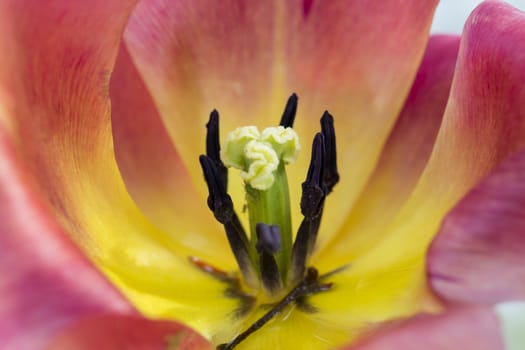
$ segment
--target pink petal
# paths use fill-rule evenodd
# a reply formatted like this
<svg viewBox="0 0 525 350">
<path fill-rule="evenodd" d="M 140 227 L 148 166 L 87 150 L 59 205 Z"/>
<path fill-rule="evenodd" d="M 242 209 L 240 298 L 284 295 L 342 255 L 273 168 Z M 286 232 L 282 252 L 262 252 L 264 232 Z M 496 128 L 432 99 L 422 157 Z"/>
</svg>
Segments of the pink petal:
<svg viewBox="0 0 525 350">
<path fill-rule="evenodd" d="M 115 350 L 119 349 L 134 350 L 165 350 L 169 349 L 186 350 L 213 350 L 214 346 L 189 328 L 173 322 L 163 321 L 151 321 L 141 318 L 112 315 L 93 317 L 82 320 L 71 327 L 62 331 L 48 346 L 48 350 L 90 350 L 94 349 L 101 350 Z"/>
<path fill-rule="evenodd" d="M 128 16 L 137 0 L 114 1 L 96 0 L 88 2 L 73 2 L 65 0 L 54 0 L 43 2 L 35 0 L 3 0 L 0 4 L 2 24 L 0 31 L 2 50 L 10 54 L 2 56 L 2 70 L 6 73 L 0 75 L 0 83 L 2 88 L 9 92 L 10 101 L 4 98 L 3 104 L 10 102 L 16 115 L 16 121 L 22 134 L 32 136 L 24 139 L 26 147 L 42 141 L 52 142 L 46 131 L 74 136 L 80 144 L 89 142 L 88 137 L 80 137 L 79 133 L 87 128 L 93 133 L 89 139 L 95 138 L 96 133 L 106 125 L 108 101 L 106 91 L 109 74 L 112 68 L 123 28 Z"/>
<path fill-rule="evenodd" d="M 230 0 L 219 2 L 148 0 L 141 3 L 132 17 L 125 36 L 130 53 L 153 96 L 154 101 L 184 163 L 202 192 L 204 187 L 197 159 L 203 148 L 204 128 L 209 112 L 215 107 L 221 112 L 223 132 L 242 125 L 268 126 L 277 124 L 287 97 L 293 91 L 299 92 L 300 102 L 296 127 L 305 146 L 309 144 L 315 130 L 319 129 L 318 120 L 325 108 L 334 112 L 339 136 L 342 172 L 346 179 L 334 194 L 333 205 L 328 209 L 326 222 L 333 222 L 332 228 L 321 232 L 333 234 L 360 191 L 379 156 L 380 150 L 398 114 L 422 56 L 433 11 L 437 1 L 382 1 L 380 6 L 366 1 L 305 2 L 301 1 L 271 2 Z M 289 168 L 292 198 L 299 198 L 300 184 L 304 179 L 309 158 L 305 151 L 298 164 Z M 234 199 L 241 204 L 244 196 L 234 187 Z M 232 176 L 232 183 L 241 183 Z"/>
<path fill-rule="evenodd" d="M 344 224 L 344 219 L 357 204 L 357 199 L 373 171 L 389 133 L 393 127 L 409 91 L 425 48 L 429 27 L 437 1 L 387 1 L 373 2 L 364 0 L 312 1 L 293 0 L 286 2 L 284 15 L 275 19 L 284 26 L 284 52 L 283 56 L 287 71 L 284 77 L 280 78 L 279 66 L 275 68 L 275 91 L 279 92 L 283 83 L 298 93 L 301 98 L 297 128 L 306 146 L 318 128 L 318 118 L 326 108 L 334 115 L 338 145 L 339 166 L 342 179 L 326 204 L 323 216 L 324 225 L 320 232 L 320 240 L 328 242 Z M 294 174 L 298 185 L 304 178 L 308 157 L 303 155 L 303 168 L 293 167 L 291 179 Z M 276 60 L 280 60 L 279 52 L 275 52 Z"/>
<path fill-rule="evenodd" d="M 27 162 L 28 172 L 39 186 L 40 195 L 51 204 L 61 221 L 78 242 L 89 244 L 82 226 L 88 220 L 101 219 L 90 213 L 80 213 L 82 205 L 92 209 L 97 205 L 90 205 L 86 192 L 98 192 L 109 180 L 107 175 L 100 183 L 90 172 L 100 175 L 100 169 L 111 173 L 111 140 L 108 141 L 110 127 L 107 85 L 125 23 L 137 0 L 97 0 L 86 2 L 55 0 L 43 2 L 34 0 L 0 1 L 0 49 L 8 54 L 2 56 L 0 75 L 0 101 L 6 124 L 15 135 L 23 159 Z M 104 203 L 104 199 L 115 200 L 114 186 L 109 185 L 110 191 L 103 192 L 103 197 L 97 198 L 96 203 Z M 94 164 L 101 168 L 93 170 Z"/>
<path fill-rule="evenodd" d="M 420 184 L 428 192 L 423 195 L 431 198 L 436 197 L 438 201 L 427 201 L 427 206 L 434 207 L 447 206 L 455 202 L 504 159 L 525 144 L 525 98 L 525 56 L 515 54 L 525 50 L 525 14 L 502 2 L 496 1 L 487 1 L 480 5 L 469 18 L 464 31 L 458 61 L 458 65 L 442 128 L 439 133 L 434 152 Z"/>
<path fill-rule="evenodd" d="M 449 94 L 459 46 L 459 37 L 439 35 L 430 38 L 422 63 L 405 104 L 385 145 L 377 166 L 352 211 L 346 220 L 336 239 L 332 241 L 328 253 L 331 260 L 339 253 L 342 264 L 352 259 L 350 257 L 366 252 L 379 239 L 379 235 L 388 233 L 377 228 L 384 227 L 395 215 L 404 203 L 415 186 L 428 160 L 438 132 Z"/>
<path fill-rule="evenodd" d="M 422 257 L 446 214 L 460 199 L 503 160 L 525 144 L 525 63 L 525 56 L 516 53 L 525 51 L 525 14 L 502 2 L 496 1 L 486 1 L 479 6 L 468 19 L 460 46 L 457 66 L 441 129 L 438 134 L 435 147 L 420 180 L 411 196 L 398 215 L 386 230 L 390 231 L 384 240 L 376 244 L 368 256 L 372 260 L 381 258 L 382 265 L 410 257 Z"/>
<path fill-rule="evenodd" d="M 419 316 L 401 324 L 374 335 L 360 344 L 355 346 L 346 347 L 347 350 L 390 350 L 394 349 L 413 350 L 452 350 L 465 349 L 488 350 L 501 350 L 505 349 L 501 335 L 498 321 L 492 310 L 488 308 L 476 308 L 472 309 L 460 309 L 436 316 Z"/>
<path fill-rule="evenodd" d="M 20 163 L 13 146 L 12 142 L 1 128 L 0 136 L 0 240 L 2 251 L 0 255 L 0 343 L 3 349 L 39 349 L 59 330 L 86 316 L 102 313 L 135 314 L 134 310 L 82 255 L 76 247 L 71 243 L 38 196 L 33 184 L 25 174 L 26 170 Z"/>
<path fill-rule="evenodd" d="M 2 253 L 0 257 L 0 331 L 1 347 L 16 349 L 40 349 L 56 331 L 88 315 L 103 313 L 136 314 L 134 310 L 92 266 L 71 243 L 65 234 L 64 227 L 79 241 L 89 242 L 79 228 L 84 218 L 75 217 L 77 206 L 83 203 L 84 196 L 71 196 L 71 189 L 79 186 L 82 171 L 102 145 L 111 145 L 100 141 L 109 129 L 108 100 L 105 90 L 125 21 L 135 1 L 105 1 L 74 2 L 63 0 L 44 1 L 0 1 L 0 48 L 4 53 L 0 59 L 0 155 L 0 223 Z"/>
<path fill-rule="evenodd" d="M 128 193 L 116 163 L 112 137 L 108 88 L 110 73 L 114 66 L 124 26 L 135 1 L 107 0 L 80 1 L 54 0 L 50 2 L 13 0 L 0 14 L 7 18 L 0 22 L 0 27 L 12 24 L 9 19 L 16 18 L 16 26 L 0 31 L 0 48 L 9 53 L 1 57 L 12 74 L 0 75 L 0 115 L 7 116 L 28 176 L 33 180 L 39 197 L 53 212 L 58 222 L 81 249 L 111 280 L 140 311 L 150 317 L 177 317 L 194 320 L 202 314 L 188 306 L 217 303 L 210 295 L 223 295 L 224 286 L 192 266 L 185 255 L 176 255 L 185 247 L 173 237 L 167 235 L 146 219 Z M 222 316 L 232 309 L 229 299 L 214 308 Z M 4 99 L 7 90 L 12 100 Z M 182 316 L 179 309 L 186 309 Z"/>
<path fill-rule="evenodd" d="M 176 142 L 177 150 L 203 191 L 202 175 L 197 158 L 204 150 L 205 125 L 212 109 L 217 108 L 223 117 L 220 122 L 223 134 L 242 124 L 253 124 L 261 115 L 261 108 L 269 106 L 271 87 L 271 80 L 268 74 L 273 63 L 271 51 L 273 32 L 273 2 L 248 1 L 244 2 L 233 0 L 219 2 L 211 1 L 197 2 L 193 1 L 145 0 L 138 5 L 126 30 L 125 37 L 130 53 L 152 96 L 171 137 Z M 275 115 L 273 122 L 277 124 L 279 116 Z"/>
<path fill-rule="evenodd" d="M 229 251 L 223 234 L 206 205 L 206 198 L 197 192 L 181 159 L 168 135 L 150 95 L 129 56 L 127 48 L 122 45 L 111 79 L 110 91 L 112 106 L 112 126 L 116 159 L 127 188 L 142 212 L 157 226 L 187 248 L 194 252 L 181 255 L 197 255 L 206 260 L 221 264 L 222 269 L 232 254 L 224 254 Z"/>
<path fill-rule="evenodd" d="M 501 166 L 474 189 L 448 214 L 438 235 L 431 245 L 428 255 L 428 272 L 431 285 L 434 291 L 446 301 L 468 303 L 486 303 L 491 304 L 508 300 L 525 299 L 525 235 L 525 151 L 521 151 Z"/>
</svg>

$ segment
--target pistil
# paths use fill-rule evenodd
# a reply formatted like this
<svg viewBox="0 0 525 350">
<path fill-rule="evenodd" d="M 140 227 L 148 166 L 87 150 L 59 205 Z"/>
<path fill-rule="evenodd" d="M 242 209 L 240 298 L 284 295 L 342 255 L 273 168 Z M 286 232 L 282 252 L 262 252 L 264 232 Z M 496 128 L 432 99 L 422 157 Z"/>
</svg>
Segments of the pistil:
<svg viewBox="0 0 525 350">
<path fill-rule="evenodd" d="M 255 126 L 239 127 L 228 135 L 221 155 L 221 159 L 227 167 L 233 167 L 241 170 L 241 176 L 245 184 L 246 204 L 248 211 L 250 226 L 250 240 L 254 248 L 257 241 L 257 224 L 262 223 L 269 225 L 276 225 L 281 233 L 281 248 L 275 252 L 277 265 L 284 284 L 285 283 L 289 268 L 292 246 L 292 234 L 291 215 L 288 184 L 285 166 L 295 161 L 300 148 L 297 135 L 294 130 L 289 127 L 285 128 L 282 126 L 265 128 L 261 133 Z"/>
</svg>

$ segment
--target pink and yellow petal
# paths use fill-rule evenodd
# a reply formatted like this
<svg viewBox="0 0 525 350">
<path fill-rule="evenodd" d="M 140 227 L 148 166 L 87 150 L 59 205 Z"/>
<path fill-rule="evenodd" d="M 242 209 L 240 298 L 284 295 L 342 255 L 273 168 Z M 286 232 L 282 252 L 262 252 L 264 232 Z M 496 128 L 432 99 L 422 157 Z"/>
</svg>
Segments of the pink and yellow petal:
<svg viewBox="0 0 525 350">
<path fill-rule="evenodd" d="M 181 158 L 201 195 L 202 203 L 206 198 L 206 190 L 198 160 L 199 155 L 204 152 L 205 126 L 212 108 L 217 108 L 221 114 L 221 127 L 223 134 L 241 125 L 257 124 L 264 127 L 272 116 L 269 105 L 271 89 L 270 71 L 273 63 L 272 50 L 274 2 L 245 2 L 230 0 L 224 2 L 202 1 L 145 0 L 137 6 L 126 30 L 125 40 L 132 58 L 140 72 Z M 243 198 L 240 178 L 238 181 L 229 181 L 240 210 Z M 279 115 L 271 121 L 277 124 Z M 285 101 L 276 101 L 281 105 Z"/>
<path fill-rule="evenodd" d="M 112 111 L 111 115 L 113 138 L 116 159 L 127 189 L 142 212 L 156 227 L 186 248 L 195 252 L 200 258 L 217 264 L 223 268 L 233 268 L 232 256 L 227 245 L 224 232 L 215 220 L 206 205 L 206 200 L 197 193 L 180 157 L 166 131 L 150 95 L 130 58 L 126 47 L 122 46 L 119 53 L 111 79 L 110 90 Z"/>
<path fill-rule="evenodd" d="M 62 329 L 86 317 L 102 313 L 109 313 L 125 315 L 136 315 L 136 311 L 128 303 L 91 264 L 73 244 L 57 224 L 52 213 L 39 196 L 33 182 L 26 174 L 26 168 L 20 161 L 12 140 L 2 127 L 0 134 L 0 221 L 2 223 L 0 240 L 2 251 L 0 262 L 0 342 L 5 349 L 32 349 L 41 348 Z"/>
<path fill-rule="evenodd" d="M 390 232 L 376 229 L 387 224 L 402 206 L 415 185 L 426 164 L 439 128 L 442 116 L 449 93 L 458 50 L 459 38 L 450 36 L 437 36 L 430 39 L 423 61 L 406 103 L 387 142 L 375 171 L 356 205 L 355 211 L 350 214 L 338 237 L 315 257 L 315 262 L 323 271 L 350 263 L 349 267 L 339 274 L 333 276 L 334 290 L 314 297 L 311 300 L 323 310 L 322 316 L 326 319 L 338 320 L 342 323 L 358 325 L 367 324 L 366 328 L 373 329 L 386 320 L 406 317 L 418 312 L 422 309 L 431 307 L 428 303 L 428 295 L 418 282 L 418 276 L 423 273 L 422 257 L 408 257 L 386 265 L 366 259 L 360 260 L 381 238 Z M 364 330 L 357 327 L 355 336 Z"/>
<path fill-rule="evenodd" d="M 80 175 L 87 177 L 82 168 L 88 168 L 104 147 L 108 148 L 107 138 L 109 126 L 108 111 L 109 101 L 104 91 L 123 27 L 134 2 L 103 2 L 91 4 L 75 4 L 65 1 L 55 1 L 53 7 L 30 1 L 13 1 L 0 3 L 5 7 L 2 12 L 4 30 L 0 33 L 5 51 L 12 53 L 3 57 L 6 68 L 19 73 L 15 79 L 3 75 L 0 86 L 11 93 L 11 100 L 4 100 L 6 107 L 6 118 L 12 125 L 11 129 L 32 176 L 39 187 L 41 194 L 55 210 L 62 222 L 69 227 L 76 241 L 86 241 L 79 231 L 79 221 L 89 218 L 77 218 L 71 207 L 81 205 L 83 198 L 71 192 L 72 188 L 82 188 Z M 14 42 L 9 40 L 13 35 L 18 39 Z"/>
<path fill-rule="evenodd" d="M 218 108 L 222 116 L 222 130 L 228 131 L 242 125 L 276 125 L 287 97 L 293 91 L 299 92 L 300 104 L 296 125 L 306 150 L 323 110 L 328 109 L 336 114 L 344 174 L 353 180 L 345 182 L 337 199 L 345 198 L 345 203 L 352 203 L 372 168 L 409 88 L 423 51 L 435 1 L 383 2 L 380 11 L 361 1 L 312 2 L 306 11 L 303 2 L 242 2 L 233 0 L 219 6 L 202 2 L 151 0 L 140 4 L 127 29 L 125 37 L 131 54 L 150 91 L 177 149 L 201 193 L 205 193 L 201 172 L 196 160 L 203 147 L 194 141 L 204 139 L 204 125 L 212 108 Z M 290 168 L 292 199 L 298 203 L 300 187 L 305 175 L 308 152 L 304 152 L 299 163 Z M 326 210 L 334 227 L 322 232 L 333 232 L 349 207 L 345 205 Z M 237 203 L 242 203 L 241 181 L 232 176 L 232 191 Z M 398 39 L 384 45 L 384 28 L 395 33 L 390 38 L 403 37 L 401 50 Z M 299 217 L 298 208 L 293 208 L 295 218 Z M 366 11 L 372 15 L 358 16 Z M 317 72 L 314 77 L 305 72 Z"/>
<path fill-rule="evenodd" d="M 380 229 L 395 217 L 413 190 L 430 156 L 441 122 L 449 94 L 456 63 L 460 37 L 440 35 L 431 37 L 428 43 L 424 57 L 406 102 L 384 147 L 377 165 L 356 203 L 354 208 L 347 217 L 337 235 L 319 254 L 316 260 L 340 264 L 345 264 L 366 253 L 387 232 Z"/>
<path fill-rule="evenodd" d="M 285 16 L 281 18 L 284 35 L 284 59 L 286 71 L 284 82 L 276 85 L 275 90 L 282 90 L 281 84 L 297 92 L 300 97 L 299 115 L 296 127 L 306 147 L 319 127 L 317 121 L 325 109 L 334 115 L 337 136 L 339 165 L 342 179 L 326 204 L 324 224 L 320 234 L 320 242 L 327 242 L 337 233 L 373 170 L 390 131 L 394 125 L 418 68 L 425 46 L 432 17 L 437 1 L 383 1 L 379 3 L 341 0 L 328 2 L 295 0 L 286 2 Z M 294 183 L 303 182 L 309 154 L 303 154 L 298 166 L 291 169 L 291 178 Z M 297 196 L 300 189 L 297 185 Z"/>
<path fill-rule="evenodd" d="M 509 300 L 525 300 L 525 255 L 525 151 L 521 151 L 506 162 L 478 185 L 449 213 L 444 221 L 440 231 L 430 247 L 428 255 L 428 274 L 432 290 L 447 302 L 457 303 L 492 304 Z"/>
<path fill-rule="evenodd" d="M 471 349 L 482 350 L 505 350 L 504 340 L 502 336 L 498 318 L 490 308 L 473 308 L 471 309 L 458 309 L 441 315 L 433 316 L 422 315 L 397 325 L 393 325 L 388 329 L 382 331 L 363 341 L 357 345 L 344 347 L 347 350 L 388 350 L 393 349 L 416 350 L 422 349 L 437 350 Z"/>
<path fill-rule="evenodd" d="M 525 93 L 525 56 L 515 54 L 516 50 L 525 50 L 523 46 L 525 35 L 525 14 L 501 2 L 489 1 L 480 5 L 468 19 L 459 51 L 458 63 L 442 125 L 437 137 L 436 144 L 420 180 L 410 198 L 390 225 L 383 229 L 389 233 L 364 257 L 368 262 L 386 265 L 418 255 L 422 264 L 425 252 L 432 238 L 436 233 L 445 214 L 485 175 L 491 171 L 506 157 L 525 143 L 525 101 L 522 97 Z M 420 289 L 425 287 L 425 275 L 420 274 Z"/>
<path fill-rule="evenodd" d="M 177 310 L 184 304 L 180 300 L 218 299 L 223 295 L 224 285 L 214 282 L 187 262 L 187 255 L 195 252 L 153 225 L 144 217 L 130 196 L 120 175 L 113 150 L 108 92 L 109 76 L 116 58 L 123 28 L 135 2 L 111 1 L 99 1 L 87 3 L 57 1 L 51 6 L 31 1 L 0 3 L 5 8 L 0 12 L 4 17 L 1 43 L 10 54 L 2 58 L 9 69 L 19 73 L 14 80 L 8 75 L 0 74 L 0 90 L 9 92 L 2 107 L 5 112 L 4 120 L 19 147 L 22 160 L 27 167 L 27 174 L 36 185 L 37 194 L 54 213 L 57 221 L 91 260 L 95 262 L 141 311 L 146 312 L 148 316 L 178 316 Z M 217 319 L 232 308 L 226 301 L 219 305 L 209 305 Z M 9 41 L 14 36 L 17 40 Z"/>
</svg>

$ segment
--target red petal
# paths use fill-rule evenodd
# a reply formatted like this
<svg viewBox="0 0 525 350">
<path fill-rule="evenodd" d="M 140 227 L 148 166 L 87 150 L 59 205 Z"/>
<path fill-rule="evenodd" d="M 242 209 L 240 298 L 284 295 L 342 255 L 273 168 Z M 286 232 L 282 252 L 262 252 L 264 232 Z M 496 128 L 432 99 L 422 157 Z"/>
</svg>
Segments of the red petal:
<svg viewBox="0 0 525 350">
<path fill-rule="evenodd" d="M 64 234 L 46 207 L 42 205 L 31 182 L 27 178 L 16 157 L 11 143 L 0 129 L 0 204 L 0 244 L 2 251 L 0 259 L 0 340 L 3 348 L 16 349 L 39 349 L 58 330 L 88 315 L 110 312 L 132 314 L 136 313 L 129 305 L 83 256 Z"/>
<path fill-rule="evenodd" d="M 435 149 L 423 176 L 419 195 L 429 198 L 436 198 L 436 201 L 426 201 L 426 208 L 433 210 L 448 209 L 482 178 L 497 166 L 502 160 L 525 144 L 525 84 L 525 56 L 515 53 L 525 51 L 525 14 L 500 1 L 488 1 L 481 4 L 469 18 L 466 25 L 458 59 L 458 65 L 444 119 L 442 128 L 438 136 Z"/>
<path fill-rule="evenodd" d="M 92 317 L 81 321 L 69 328 L 62 331 L 48 346 L 48 350 L 94 350 L 115 350 L 119 349 L 134 350 L 167 350 L 171 349 L 184 350 L 213 350 L 214 346 L 189 328 L 173 322 L 163 321 L 150 321 L 145 319 L 112 315 L 106 316 Z"/>
<path fill-rule="evenodd" d="M 392 328 L 379 333 L 355 346 L 346 347 L 347 350 L 390 350 L 394 349 L 413 350 L 453 350 L 464 349 L 487 350 L 501 350 L 505 349 L 501 335 L 498 321 L 492 310 L 488 308 L 477 308 L 452 311 L 442 315 L 434 316 L 419 316 Z"/>
<path fill-rule="evenodd" d="M 428 255 L 428 270 L 431 286 L 436 293 L 448 301 L 470 303 L 486 303 L 491 304 L 508 300 L 525 299 L 525 235 L 525 150 L 521 152 L 507 161 L 466 196 L 449 214 L 445 220 L 439 234 L 431 245 Z"/>
</svg>

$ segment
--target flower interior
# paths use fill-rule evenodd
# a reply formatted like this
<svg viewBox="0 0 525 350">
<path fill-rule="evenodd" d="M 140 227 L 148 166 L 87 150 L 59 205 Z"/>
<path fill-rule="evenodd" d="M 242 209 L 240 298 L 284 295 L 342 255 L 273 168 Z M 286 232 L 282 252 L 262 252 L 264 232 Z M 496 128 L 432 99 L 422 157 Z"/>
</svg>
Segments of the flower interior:
<svg viewBox="0 0 525 350">
<path fill-rule="evenodd" d="M 267 127 L 261 132 L 254 126 L 240 127 L 230 132 L 221 152 L 219 137 L 219 113 L 214 109 L 207 124 L 206 155 L 200 155 L 200 162 L 209 193 L 207 204 L 218 222 L 223 225 L 230 246 L 241 274 L 228 273 L 205 262 L 196 257 L 190 257 L 191 262 L 212 277 L 224 282 L 229 296 L 239 299 L 240 306 L 235 317 L 242 318 L 254 308 L 263 308 L 268 310 L 250 326 L 227 343 L 221 344 L 219 349 L 232 349 L 238 344 L 292 304 L 302 312 L 315 313 L 317 308 L 309 303 L 308 296 L 331 290 L 330 276 L 343 268 L 320 275 L 317 269 L 307 265 L 314 248 L 321 221 L 325 199 L 339 180 L 336 158 L 336 144 L 333 118 L 326 110 L 320 120 L 321 131 L 316 134 L 313 140 L 310 163 L 302 189 L 300 206 L 303 217 L 294 239 L 292 229 L 289 192 L 285 166 L 296 161 L 300 149 L 299 138 L 293 128 L 298 100 L 296 93 L 289 97 L 278 127 Z M 228 171 L 230 167 L 239 169 L 244 183 L 246 204 L 249 220 L 249 235 L 245 230 L 234 208 L 233 202 L 228 192 Z"/>
</svg>

